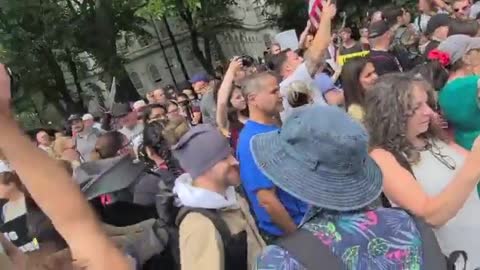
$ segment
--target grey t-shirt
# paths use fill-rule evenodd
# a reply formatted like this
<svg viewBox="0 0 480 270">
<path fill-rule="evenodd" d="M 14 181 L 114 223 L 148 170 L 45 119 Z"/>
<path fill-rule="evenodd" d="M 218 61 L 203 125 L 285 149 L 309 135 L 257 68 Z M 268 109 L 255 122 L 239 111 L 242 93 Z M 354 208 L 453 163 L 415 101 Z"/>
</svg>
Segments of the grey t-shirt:
<svg viewBox="0 0 480 270">
<path fill-rule="evenodd" d="M 283 80 L 280 84 L 280 92 L 283 98 L 283 103 L 284 111 L 280 113 L 281 119 L 283 121 L 285 121 L 287 117 L 291 114 L 292 109 L 287 99 L 288 90 L 288 86 L 295 81 L 301 81 L 307 84 L 313 91 L 313 100 L 315 104 L 322 105 L 327 105 L 320 90 L 315 87 L 313 79 L 308 70 L 306 66 L 306 63 L 302 63 L 290 76 Z"/>
<path fill-rule="evenodd" d="M 94 128 L 90 129 L 87 133 L 80 133 L 75 137 L 75 141 L 77 150 L 81 156 L 81 158 L 83 162 L 92 160 L 91 159 L 91 155 L 95 148 L 95 145 L 98 138 L 102 133 L 102 132 Z"/>
<path fill-rule="evenodd" d="M 129 129 L 125 127 L 119 130 L 119 132 L 125 135 L 129 141 L 134 141 L 137 137 L 142 136 L 144 128 L 144 125 L 140 123 L 136 123 L 138 124 L 132 129 Z"/>
<path fill-rule="evenodd" d="M 203 96 L 200 103 L 200 107 L 202 115 L 202 119 L 204 124 L 210 124 L 216 126 L 216 102 L 214 98 L 214 92 L 210 90 Z"/>
</svg>

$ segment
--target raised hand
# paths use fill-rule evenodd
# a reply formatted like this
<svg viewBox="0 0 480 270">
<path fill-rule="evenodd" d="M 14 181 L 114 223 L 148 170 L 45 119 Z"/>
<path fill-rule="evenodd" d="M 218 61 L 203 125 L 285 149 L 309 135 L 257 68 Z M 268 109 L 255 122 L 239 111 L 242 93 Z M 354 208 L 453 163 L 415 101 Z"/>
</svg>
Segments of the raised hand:
<svg viewBox="0 0 480 270">
<path fill-rule="evenodd" d="M 322 18 L 327 18 L 331 20 L 332 19 L 336 16 L 337 10 L 336 4 L 331 0 L 324 0 L 326 1 L 322 1 L 322 8 L 323 6 L 322 13 Z"/>
</svg>

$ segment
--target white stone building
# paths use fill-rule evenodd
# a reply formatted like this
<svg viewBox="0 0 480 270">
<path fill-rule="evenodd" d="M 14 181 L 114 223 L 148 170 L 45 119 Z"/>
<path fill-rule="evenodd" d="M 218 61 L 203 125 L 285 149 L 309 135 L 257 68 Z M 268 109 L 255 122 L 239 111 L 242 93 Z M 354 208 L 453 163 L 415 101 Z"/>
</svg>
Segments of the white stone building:
<svg viewBox="0 0 480 270">
<path fill-rule="evenodd" d="M 153 24 L 145 25 L 145 30 L 151 34 L 151 38 L 143 38 L 137 39 L 133 35 L 119 40 L 117 46 L 120 53 L 126 60 L 125 67 L 133 84 L 140 95 L 144 96 L 147 92 L 160 86 L 173 85 L 173 81 L 168 68 L 154 29 Z M 278 30 L 270 25 L 262 14 L 263 6 L 257 4 L 257 0 L 238 0 L 238 5 L 232 9 L 233 16 L 241 22 L 241 27 L 230 30 L 217 36 L 223 52 L 226 58 L 247 54 L 254 57 L 263 57 L 263 52 L 270 44 Z M 168 23 L 173 34 L 189 76 L 204 70 L 192 52 L 190 34 L 182 20 L 178 18 L 168 18 Z M 177 83 L 182 82 L 185 78 L 165 25 L 162 20 L 156 21 L 165 53 Z M 95 69 L 95 61 L 86 53 L 82 53 L 80 56 L 92 72 L 80 82 L 85 91 L 90 89 L 93 83 L 100 88 L 106 90 L 105 84 L 98 79 L 99 69 Z M 86 99 L 89 111 L 94 112 L 98 111 L 99 107 L 97 100 L 90 90 Z M 67 67 L 63 66 L 68 87 L 74 96 L 76 92 L 72 76 L 68 71 Z M 108 91 L 104 91 L 104 96 L 108 96 Z M 128 46 L 124 41 L 129 39 Z"/>
<path fill-rule="evenodd" d="M 238 55 L 248 54 L 254 57 L 262 57 L 265 49 L 278 31 L 274 28 L 268 25 L 265 16 L 262 15 L 262 7 L 257 5 L 255 0 L 240 0 L 238 4 L 233 11 L 234 17 L 238 18 L 242 23 L 242 27 L 222 34 L 218 38 L 225 56 L 228 58 Z M 141 95 L 160 85 L 173 84 L 168 68 L 159 44 L 156 38 L 148 40 L 136 40 L 128 48 L 123 47 L 123 52 L 127 60 L 126 68 L 133 83 Z M 179 19 L 169 18 L 168 22 L 176 40 L 183 61 L 190 76 L 197 72 L 202 71 L 202 67 L 192 52 L 190 37 L 185 24 Z M 161 20 L 157 22 L 161 38 L 166 51 L 168 61 L 172 67 L 173 73 L 177 82 L 185 81 L 180 64 L 178 60 L 164 24 Z M 152 36 L 155 37 L 155 33 L 152 26 Z"/>
</svg>

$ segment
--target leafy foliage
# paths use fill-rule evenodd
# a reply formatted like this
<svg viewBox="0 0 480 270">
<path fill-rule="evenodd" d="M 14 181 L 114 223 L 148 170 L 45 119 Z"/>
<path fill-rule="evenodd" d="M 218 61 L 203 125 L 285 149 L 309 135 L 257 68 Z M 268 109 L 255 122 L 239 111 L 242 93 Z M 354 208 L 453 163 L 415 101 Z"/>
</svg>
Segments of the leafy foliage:
<svg viewBox="0 0 480 270">
<path fill-rule="evenodd" d="M 15 95 L 18 111 L 31 110 L 31 107 L 21 105 L 29 103 L 22 100 L 30 98 L 40 92 L 45 98 L 45 103 L 42 107 L 51 104 L 62 114 L 73 111 L 81 111 L 85 109 L 84 100 L 88 101 L 89 97 L 82 87 L 80 81 L 93 71 L 102 71 L 106 82 L 111 82 L 111 77 L 116 76 L 121 80 L 128 77 L 123 66 L 123 59 L 117 53 L 116 42 L 123 32 L 131 32 L 138 35 L 147 35 L 142 27 L 145 22 L 144 18 L 137 16 L 136 12 L 146 4 L 143 0 L 23 0 L 5 0 L 0 11 L 0 54 L 1 60 L 7 63 L 18 76 L 21 91 Z M 84 63 L 79 57 L 86 53 L 94 58 L 98 66 L 93 70 L 88 70 Z M 75 89 L 72 93 L 66 86 L 73 82 Z M 71 76 L 65 78 L 66 70 Z"/>
<path fill-rule="evenodd" d="M 235 28 L 240 26 L 240 21 L 232 16 L 232 10 L 237 4 L 237 0 L 150 0 L 146 6 L 141 9 L 137 12 L 143 16 L 161 17 L 164 16 L 172 16 L 181 18 L 186 25 L 190 33 L 191 44 L 193 53 L 197 59 L 207 71 L 213 74 L 212 51 L 212 46 L 214 46 L 221 59 L 224 57 L 220 47 L 214 44 L 218 44 L 217 35 L 229 29 Z M 202 43 L 203 49 L 198 45 Z"/>
</svg>

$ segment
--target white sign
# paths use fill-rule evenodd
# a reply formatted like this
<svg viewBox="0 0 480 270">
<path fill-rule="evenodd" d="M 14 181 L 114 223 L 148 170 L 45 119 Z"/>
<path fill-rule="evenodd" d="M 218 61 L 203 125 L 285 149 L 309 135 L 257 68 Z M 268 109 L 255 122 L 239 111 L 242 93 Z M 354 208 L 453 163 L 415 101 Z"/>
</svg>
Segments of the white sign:
<svg viewBox="0 0 480 270">
<path fill-rule="evenodd" d="M 297 35 L 295 30 L 290 30 L 279 33 L 275 37 L 275 41 L 280 44 L 282 50 L 288 48 L 292 50 L 297 50 L 299 47 L 299 43 Z"/>
</svg>

